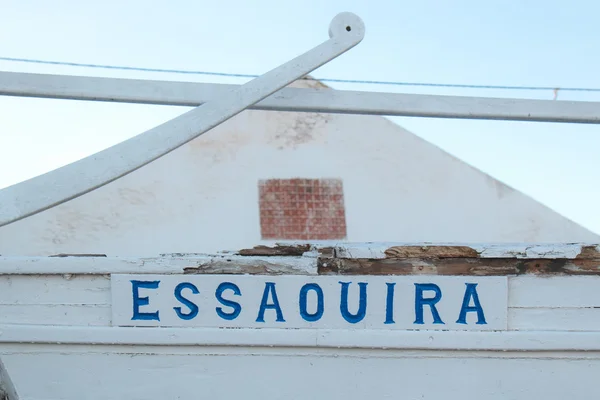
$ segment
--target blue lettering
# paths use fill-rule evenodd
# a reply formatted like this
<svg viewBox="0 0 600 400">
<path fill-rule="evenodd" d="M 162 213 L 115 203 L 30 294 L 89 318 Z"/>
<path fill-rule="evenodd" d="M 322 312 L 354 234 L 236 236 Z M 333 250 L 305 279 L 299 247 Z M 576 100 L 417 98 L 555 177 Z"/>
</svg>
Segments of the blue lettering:
<svg viewBox="0 0 600 400">
<path fill-rule="evenodd" d="M 457 323 L 466 324 L 466 320 L 467 312 L 477 312 L 477 316 L 478 320 L 475 324 L 487 324 L 485 317 L 484 312 L 479 300 L 477 290 L 476 291 L 477 283 L 466 283 L 466 288 L 460 313 Z M 469 306 L 471 298 L 472 298 L 475 306 Z"/>
<path fill-rule="evenodd" d="M 188 299 L 182 296 L 182 289 L 190 289 L 193 294 L 199 294 L 199 291 L 196 286 L 189 282 L 182 282 L 176 286 L 174 290 L 174 294 L 175 298 L 191 310 L 187 313 L 183 313 L 181 307 L 173 307 L 178 317 L 185 320 L 190 320 L 197 316 L 199 309 L 197 305 Z"/>
<path fill-rule="evenodd" d="M 395 322 L 393 318 L 393 311 L 394 303 L 393 305 L 394 297 L 395 283 L 386 283 L 387 288 L 386 305 L 386 319 L 384 323 L 387 324 L 394 324 Z"/>
<path fill-rule="evenodd" d="M 232 290 L 234 295 L 241 296 L 241 292 L 239 288 L 236 284 L 229 282 L 223 282 L 218 286 L 216 290 L 215 295 L 218 301 L 225 306 L 233 308 L 233 311 L 228 313 L 223 311 L 222 307 L 216 307 L 216 311 L 218 315 L 222 318 L 226 320 L 232 320 L 238 317 L 241 312 L 242 308 L 240 304 L 234 301 L 225 299 L 221 296 L 225 290 Z"/>
<path fill-rule="evenodd" d="M 431 283 L 421 284 L 415 283 L 416 290 L 415 295 L 415 312 L 416 318 L 414 324 L 424 324 L 423 309 L 424 305 L 430 306 L 434 324 L 445 324 L 440 317 L 435 305 L 437 303 L 441 300 L 442 296 L 440 288 L 436 285 Z M 431 298 L 424 298 L 422 293 L 426 290 L 435 291 L 435 296 Z"/>
<path fill-rule="evenodd" d="M 367 282 L 362 282 L 358 283 L 359 289 L 359 308 L 356 314 L 351 314 L 348 309 L 348 291 L 350 282 L 342 282 L 338 282 L 342 285 L 341 289 L 340 310 L 342 316 L 347 322 L 352 323 L 358 323 L 365 317 L 367 305 Z"/>
<path fill-rule="evenodd" d="M 264 314 L 266 309 L 275 309 L 277 318 L 276 319 L 277 322 L 285 322 L 279 303 L 277 296 L 274 282 L 265 282 L 265 287 L 262 298 L 261 303 L 256 322 L 265 322 L 264 318 Z M 268 304 L 269 295 L 270 293 L 273 300 L 273 304 Z"/>
<path fill-rule="evenodd" d="M 159 320 L 159 311 L 154 312 L 150 313 L 141 313 L 139 310 L 140 306 L 149 305 L 149 297 L 139 297 L 139 288 L 156 289 L 159 287 L 160 281 L 145 281 L 131 280 L 132 286 L 133 308 L 133 313 L 132 320 Z"/>
<path fill-rule="evenodd" d="M 324 310 L 324 297 L 323 292 L 321 288 L 318 284 L 314 283 L 308 283 L 303 286 L 300 291 L 299 300 L 300 314 L 304 320 L 311 322 L 317 321 L 322 317 Z M 311 290 L 315 291 L 317 298 L 317 310 L 312 314 L 308 313 L 307 308 L 307 293 Z"/>
</svg>

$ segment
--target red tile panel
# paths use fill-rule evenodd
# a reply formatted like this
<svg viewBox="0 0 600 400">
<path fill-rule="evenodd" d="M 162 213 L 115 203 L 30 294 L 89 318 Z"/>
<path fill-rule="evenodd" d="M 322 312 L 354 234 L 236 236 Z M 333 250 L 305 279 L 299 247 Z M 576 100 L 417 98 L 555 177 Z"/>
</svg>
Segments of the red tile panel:
<svg viewBox="0 0 600 400">
<path fill-rule="evenodd" d="M 259 181 L 259 198 L 261 233 L 263 239 L 302 240 L 323 240 L 342 239 L 346 238 L 346 224 L 342 181 L 338 179 L 272 179 Z"/>
</svg>

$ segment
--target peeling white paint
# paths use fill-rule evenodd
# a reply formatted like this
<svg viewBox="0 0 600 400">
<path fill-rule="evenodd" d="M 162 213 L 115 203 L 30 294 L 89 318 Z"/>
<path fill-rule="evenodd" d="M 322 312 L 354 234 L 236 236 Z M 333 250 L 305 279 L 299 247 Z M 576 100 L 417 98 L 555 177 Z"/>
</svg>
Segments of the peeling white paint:
<svg viewBox="0 0 600 400">
<path fill-rule="evenodd" d="M 509 258 L 513 257 L 523 259 L 531 258 L 552 259 L 556 258 L 573 259 L 577 257 L 581 252 L 584 245 L 580 244 L 516 244 L 509 246 L 496 245 L 490 246 L 475 246 L 474 248 L 480 253 L 480 257 L 485 258 Z"/>
<path fill-rule="evenodd" d="M 0 257 L 0 275 L 25 274 L 29 275 L 42 274 L 99 274 L 122 273 L 163 274 L 181 274 L 187 269 L 198 269 L 207 273 L 222 271 L 233 273 L 242 273 L 252 271 L 263 271 L 264 273 L 281 274 L 317 275 L 317 259 L 313 257 L 293 257 L 281 256 L 259 257 L 248 257 L 233 255 L 226 256 L 218 254 L 217 255 L 175 256 L 166 256 L 150 258 L 94 257 Z"/>
<path fill-rule="evenodd" d="M 348 242 L 463 242 L 521 243 L 600 242 L 599 237 L 522 194 L 507 187 L 499 191 L 500 183 L 382 117 L 329 114 L 327 124 L 315 124 L 311 136 L 319 139 L 279 149 L 286 140 L 271 144 L 274 136 L 291 134 L 286 127 L 305 117 L 303 113 L 281 113 L 261 111 L 246 111 L 171 153 L 120 179 L 83 196 L 28 218 L 0 228 L 0 255 L 31 256 L 64 253 L 98 253 L 114 256 L 151 257 L 161 253 L 180 252 L 184 253 L 215 252 L 274 243 L 261 240 L 258 183 L 262 179 L 314 178 L 335 177 L 343 180 Z M 282 118 L 290 122 L 282 125 Z M 317 159 L 318 163 L 306 162 Z"/>
<path fill-rule="evenodd" d="M 0 325 L 0 344 L 19 343 L 45 343 L 115 345 L 186 346 L 210 346 L 300 348 L 321 348 L 413 350 L 419 349 L 461 351 L 469 350 L 488 351 L 600 351 L 600 332 L 543 332 L 539 331 L 521 332 L 466 332 L 360 330 L 268 329 L 165 328 L 100 327 L 64 326 L 33 326 L 32 325 Z"/>
<path fill-rule="evenodd" d="M 387 242 L 385 243 L 362 243 L 334 244 L 336 256 L 340 258 L 360 258 L 383 259 L 387 257 L 385 251 L 393 247 L 418 247 L 425 250 L 431 246 L 441 247 L 448 246 L 460 246 L 473 249 L 478 253 L 480 258 L 506 258 L 529 259 L 575 259 L 581 252 L 584 247 L 594 247 L 600 251 L 600 246 L 592 243 L 548 243 L 536 244 L 518 243 L 514 244 L 494 243 L 487 244 L 483 243 L 425 243 Z M 321 247 L 328 247 L 326 244 Z"/>
</svg>

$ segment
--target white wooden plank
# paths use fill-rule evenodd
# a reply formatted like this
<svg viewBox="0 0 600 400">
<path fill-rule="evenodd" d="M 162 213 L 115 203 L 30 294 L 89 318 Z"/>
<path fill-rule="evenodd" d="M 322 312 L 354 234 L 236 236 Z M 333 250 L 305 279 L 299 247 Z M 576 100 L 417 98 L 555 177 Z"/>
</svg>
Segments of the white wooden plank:
<svg viewBox="0 0 600 400">
<path fill-rule="evenodd" d="M 381 259 L 386 258 L 386 251 L 394 247 L 417 247 L 421 248 L 425 251 L 430 247 L 445 247 L 449 246 L 470 248 L 476 252 L 480 258 L 550 259 L 558 258 L 573 259 L 577 257 L 581 252 L 584 246 L 595 247 L 600 252 L 600 246 L 596 244 L 574 243 L 544 243 L 540 244 L 534 243 L 458 243 L 398 242 L 378 242 L 370 243 L 366 243 L 353 243 L 333 244 L 338 258 L 362 258 Z M 327 247 L 332 245 L 324 244 L 316 247 Z"/>
<path fill-rule="evenodd" d="M 600 308 L 511 308 L 509 311 L 509 329 L 523 331 L 567 331 L 596 332 L 600 331 Z"/>
<path fill-rule="evenodd" d="M 204 356 L 225 356 L 236 355 L 259 356 L 271 355 L 278 356 L 286 356 L 329 355 L 333 356 L 345 353 L 347 357 L 360 358 L 430 358 L 434 360 L 440 358 L 456 358 L 458 354 L 460 358 L 508 358 L 529 359 L 546 358 L 562 360 L 573 358 L 600 359 L 600 352 L 562 351 L 545 351 L 541 356 L 539 351 L 504 351 L 466 350 L 452 351 L 424 349 L 386 349 L 382 351 L 366 348 L 359 349 L 304 347 L 284 347 L 208 346 L 181 345 L 175 346 L 142 345 L 128 346 L 116 344 L 105 344 L 96 346 L 54 343 L 0 343 L 0 354 L 4 355 L 47 354 L 57 353 L 66 354 L 105 354 L 146 355 L 161 356 L 165 355 Z"/>
<path fill-rule="evenodd" d="M 600 332 L 539 331 L 509 331 L 487 332 L 459 331 L 404 331 L 370 330 L 259 329 L 177 328 L 103 327 L 32 325 L 0 324 L 0 343 L 43 343 L 82 344 L 146 345 L 169 346 L 220 346 L 326 348 L 387 349 L 472 350 L 537 351 L 600 351 Z"/>
<path fill-rule="evenodd" d="M 594 102 L 515 99 L 412 94 L 289 88 L 285 88 L 251 107 L 251 109 L 285 111 L 336 113 L 424 117 L 552 122 L 600 123 L 600 103 Z M 0 95 L 152 104 L 195 107 L 223 96 L 238 87 L 238 85 L 90 77 L 52 75 L 8 72 L 0 72 Z"/>
<path fill-rule="evenodd" d="M 50 172 L 0 190 L 0 227 L 35 214 L 90 192 L 132 172 L 176 149 L 199 136 L 298 79 L 302 77 L 352 48 L 362 41 L 365 31 L 363 21 L 357 16 L 350 13 L 340 13 L 331 22 L 329 29 L 330 38 L 316 47 L 226 94 L 154 128 L 109 148 Z"/>
<path fill-rule="evenodd" d="M 240 271 L 245 269 L 250 274 L 261 270 L 266 273 L 309 274 L 317 274 L 317 262 L 314 252 L 301 257 L 283 256 L 252 257 L 233 254 L 201 254 L 167 255 L 153 258 L 91 257 L 0 257 L 0 275 L 13 274 L 98 274 L 121 273 L 183 273 L 185 268 L 197 268 L 199 272 L 212 273 Z M 595 247 L 600 253 L 600 244 L 546 244 L 540 245 L 502 244 L 442 243 L 434 246 L 461 246 L 468 247 L 478 252 L 480 258 L 513 258 L 517 259 L 540 258 L 546 259 L 561 258 L 573 259 L 579 255 L 584 246 Z M 337 258 L 364 258 L 381 259 L 386 257 L 385 251 L 393 247 L 411 246 L 422 247 L 432 246 L 432 243 L 413 243 L 392 242 L 380 243 L 314 244 L 315 249 L 334 246 Z"/>
<path fill-rule="evenodd" d="M 260 356 L 270 355 L 292 357 L 312 355 L 334 356 L 344 354 L 348 357 L 359 358 L 430 358 L 434 360 L 440 358 L 472 358 L 509 358 L 528 359 L 547 358 L 561 360 L 575 358 L 600 359 L 600 352 L 562 351 L 545 351 L 542 355 L 537 351 L 504 351 L 464 350 L 454 351 L 423 349 L 386 349 L 382 351 L 366 348 L 350 348 L 284 347 L 210 346 L 185 345 L 171 346 L 145 345 L 128 346 L 116 344 L 105 344 L 96 346 L 55 343 L 0 343 L 0 355 L 21 355 L 50 354 L 55 353 L 79 355 L 84 354 L 122 354 L 131 356 L 142 355 L 162 356 L 166 355 L 193 356 L 229 356 L 233 355 Z"/>
<path fill-rule="evenodd" d="M 559 244 L 543 243 L 527 244 L 529 243 L 521 243 L 517 244 L 511 244 L 507 245 L 503 244 L 481 245 L 473 247 L 479 252 L 481 258 L 507 258 L 530 259 L 540 258 L 541 259 L 552 259 L 556 258 L 569 259 L 573 259 L 580 254 L 584 245 L 577 243 L 563 243 Z"/>
<path fill-rule="evenodd" d="M 547 277 L 519 276 L 509 278 L 509 307 L 526 307 L 535 308 L 539 307 L 554 308 L 563 308 L 600 307 L 600 276 L 557 276 Z"/>
<path fill-rule="evenodd" d="M 0 305 L 0 323 L 29 324 L 78 325 L 96 325 L 109 326 L 111 322 L 111 304 L 109 300 L 102 304 L 98 303 L 98 299 L 88 287 L 81 286 L 73 290 L 68 291 L 77 295 L 72 299 L 66 298 L 54 293 L 38 298 L 39 304 L 30 304 L 36 299 L 24 299 L 28 304 L 22 304 L 23 300 L 19 299 L 19 304 L 14 305 L 4 304 Z M 545 307 L 536 304 L 534 308 L 510 307 L 508 311 L 509 320 L 508 329 L 517 330 L 574 330 L 578 331 L 593 330 L 600 330 L 600 309 L 567 306 Z M 107 288 L 102 283 L 102 292 Z M 82 301 L 76 305 L 75 300 Z M 102 298 L 107 296 L 103 293 Z"/>
<path fill-rule="evenodd" d="M 600 361 L 596 358 L 581 359 L 583 353 L 571 353 L 571 359 L 556 359 L 551 356 L 537 353 L 538 358 L 524 358 L 513 354 L 513 358 L 466 358 L 459 352 L 429 352 L 430 358 L 421 355 L 386 357 L 390 352 L 375 351 L 357 356 L 355 350 L 334 349 L 316 354 L 305 351 L 296 356 L 288 353 L 270 354 L 266 351 L 246 350 L 244 354 L 172 355 L 141 354 L 89 353 L 72 354 L 59 347 L 55 353 L 31 354 L 12 354 L 4 357 L 23 398 L 30 400 L 71 400 L 94 399 L 112 400 L 175 399 L 209 399 L 220 400 L 260 398 L 264 400 L 287 399 L 291 400 L 374 399 L 419 399 L 536 400 L 593 399 Z M 39 384 L 30 384 L 33 375 Z"/>
<path fill-rule="evenodd" d="M 109 326 L 111 319 L 111 298 L 110 281 L 105 276 L 85 275 L 75 275 L 66 278 L 62 275 L 22 275 L 10 276 L 0 276 L 0 323 L 81 325 L 92 324 Z M 509 329 L 528 330 L 597 330 L 600 325 L 600 296 L 597 289 L 600 284 L 600 277 L 591 276 L 581 277 L 544 277 L 520 276 L 508 278 L 509 286 L 508 300 L 509 304 Z M 191 280 L 200 278 L 188 275 Z"/>
<path fill-rule="evenodd" d="M 0 305 L 25 305 L 29 304 L 36 305 L 46 304 L 50 305 L 65 304 L 84 304 L 91 305 L 95 304 L 106 305 L 110 304 L 110 281 L 107 276 L 95 275 L 0 275 Z"/>
<path fill-rule="evenodd" d="M 317 275 L 317 260 L 313 257 L 293 257 L 283 256 L 261 257 L 250 257 L 230 255 L 184 255 L 182 256 L 167 256 L 151 258 L 99 257 L 0 257 L 0 275 L 10 275 L 21 274 L 25 275 L 50 274 L 109 274 L 113 273 L 152 274 L 181 274 L 185 272 L 196 273 L 250 273 Z"/>
<path fill-rule="evenodd" d="M 43 325 L 80 326 L 110 326 L 111 322 L 111 309 L 110 305 L 76 305 L 72 304 L 40 305 L 8 305 L 4 304 L 0 306 L 0 324 L 20 324 Z"/>
</svg>

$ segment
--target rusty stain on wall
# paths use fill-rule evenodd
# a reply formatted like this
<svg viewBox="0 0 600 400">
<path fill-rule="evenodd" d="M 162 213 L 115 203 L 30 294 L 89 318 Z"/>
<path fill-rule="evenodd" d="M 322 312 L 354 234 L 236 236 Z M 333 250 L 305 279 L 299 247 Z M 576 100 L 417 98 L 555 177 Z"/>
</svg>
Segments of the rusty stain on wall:
<svg viewBox="0 0 600 400">
<path fill-rule="evenodd" d="M 327 124 L 330 117 L 326 114 L 312 113 L 282 113 L 283 118 L 279 119 L 270 144 L 274 144 L 278 149 L 291 148 L 295 148 L 300 145 L 308 143 L 315 140 L 317 133 L 322 125 Z M 323 136 L 322 131 L 317 134 Z"/>
</svg>

